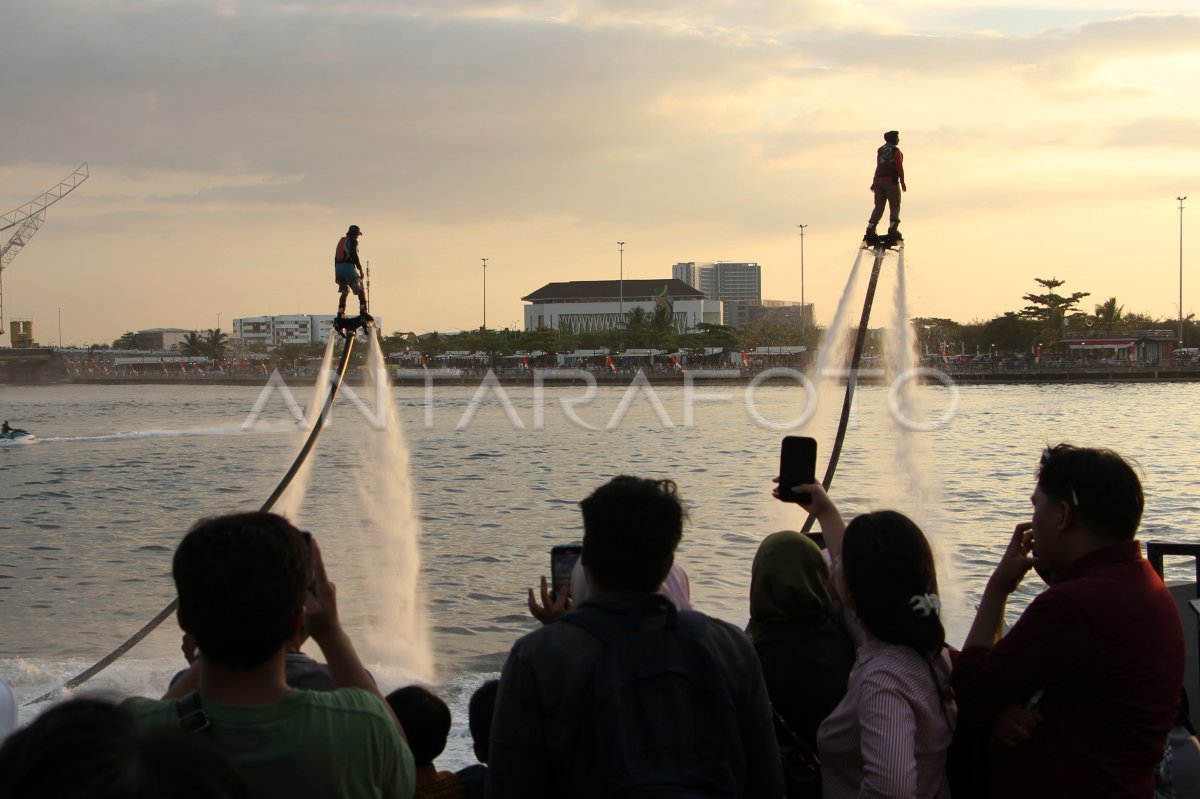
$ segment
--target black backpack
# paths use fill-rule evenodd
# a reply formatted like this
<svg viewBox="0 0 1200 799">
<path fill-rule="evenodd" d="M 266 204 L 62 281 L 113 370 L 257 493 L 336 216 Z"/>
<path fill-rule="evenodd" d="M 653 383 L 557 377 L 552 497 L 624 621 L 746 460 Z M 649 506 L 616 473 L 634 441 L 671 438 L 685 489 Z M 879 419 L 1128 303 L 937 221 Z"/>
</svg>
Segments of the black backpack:
<svg viewBox="0 0 1200 799">
<path fill-rule="evenodd" d="M 586 630 L 605 644 L 593 674 L 592 751 L 580 746 L 581 758 L 576 764 L 574 796 L 638 798 L 740 797 L 745 784 L 746 766 L 736 708 L 719 669 L 703 643 L 709 617 L 694 611 L 679 612 L 667 598 L 655 593 L 625 614 L 586 604 L 559 619 Z"/>
</svg>

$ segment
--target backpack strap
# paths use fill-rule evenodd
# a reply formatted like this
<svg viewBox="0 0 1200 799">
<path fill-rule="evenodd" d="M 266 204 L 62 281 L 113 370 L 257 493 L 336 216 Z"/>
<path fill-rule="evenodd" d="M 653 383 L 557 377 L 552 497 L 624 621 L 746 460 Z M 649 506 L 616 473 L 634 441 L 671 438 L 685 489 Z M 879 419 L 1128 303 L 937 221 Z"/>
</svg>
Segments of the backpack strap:
<svg viewBox="0 0 1200 799">
<path fill-rule="evenodd" d="M 203 708 L 198 692 L 194 691 L 177 701 L 176 706 L 180 728 L 189 733 L 199 733 L 210 729 L 211 723 L 209 718 Z"/>
</svg>

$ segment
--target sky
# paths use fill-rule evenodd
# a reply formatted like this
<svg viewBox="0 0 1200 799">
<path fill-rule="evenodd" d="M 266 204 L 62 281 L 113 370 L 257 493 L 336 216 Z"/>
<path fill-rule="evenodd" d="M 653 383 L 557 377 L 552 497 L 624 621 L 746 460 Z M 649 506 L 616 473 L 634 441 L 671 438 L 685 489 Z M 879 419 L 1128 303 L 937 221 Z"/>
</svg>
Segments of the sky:
<svg viewBox="0 0 1200 799">
<path fill-rule="evenodd" d="M 800 301 L 803 223 L 803 295 L 826 324 L 842 298 L 870 208 L 874 154 L 885 130 L 900 130 L 908 184 L 902 207 L 907 312 L 968 322 L 1019 309 L 1039 276 L 1065 279 L 1064 292 L 1088 291 L 1084 309 L 1115 295 L 1126 310 L 1174 320 L 1178 308 L 1181 222 L 1176 196 L 1194 195 L 1182 217 L 1184 313 L 1200 308 L 1200 92 L 1200 18 L 1193 0 L 1086 2 L 771 0 L 287 0 L 3 0 L 0 14 L 0 213 L 25 205 L 88 161 L 90 178 L 48 210 L 46 222 L 3 273 L 3 316 L 31 320 L 41 344 L 110 342 L 126 331 L 155 327 L 230 328 L 233 317 L 335 311 L 332 250 L 350 223 L 362 226 L 361 253 L 371 266 L 371 307 L 387 332 L 457 331 L 484 323 L 493 328 L 521 327 L 521 298 L 553 280 L 665 278 L 679 260 L 760 262 L 765 299 Z"/>
</svg>

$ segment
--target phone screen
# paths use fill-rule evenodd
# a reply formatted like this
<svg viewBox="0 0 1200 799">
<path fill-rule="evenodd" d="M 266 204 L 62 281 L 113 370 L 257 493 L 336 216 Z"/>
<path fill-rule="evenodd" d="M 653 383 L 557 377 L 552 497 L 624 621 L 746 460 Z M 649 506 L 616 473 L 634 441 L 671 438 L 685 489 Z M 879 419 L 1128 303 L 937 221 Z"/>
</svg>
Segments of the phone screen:
<svg viewBox="0 0 1200 799">
<path fill-rule="evenodd" d="M 551 548 L 551 597 L 557 597 L 559 591 L 569 587 L 572 570 L 582 550 L 582 544 L 577 543 L 568 545 L 557 545 Z"/>
<path fill-rule="evenodd" d="M 811 501 L 811 496 L 807 494 L 801 495 L 794 494 L 791 489 L 796 485 L 816 482 L 815 472 L 816 464 L 816 440 L 810 437 L 788 436 L 783 439 L 781 450 L 778 489 L 779 500 L 791 502 Z"/>
</svg>

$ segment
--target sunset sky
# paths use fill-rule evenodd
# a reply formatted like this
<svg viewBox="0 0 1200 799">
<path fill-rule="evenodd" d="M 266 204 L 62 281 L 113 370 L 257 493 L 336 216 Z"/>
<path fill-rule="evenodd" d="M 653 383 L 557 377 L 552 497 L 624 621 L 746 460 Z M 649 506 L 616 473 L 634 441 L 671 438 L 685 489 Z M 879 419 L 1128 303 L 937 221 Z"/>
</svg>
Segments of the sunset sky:
<svg viewBox="0 0 1200 799">
<path fill-rule="evenodd" d="M 243 315 L 334 312 L 333 248 L 351 222 L 365 230 L 360 248 L 371 266 L 372 308 L 388 331 L 457 331 L 483 322 L 483 257 L 487 257 L 487 325 L 520 327 L 522 297 L 550 281 L 618 278 L 621 240 L 626 278 L 667 278 L 675 261 L 758 261 L 768 299 L 800 300 L 800 223 L 805 224 L 805 297 L 827 324 L 842 293 L 871 204 L 868 188 L 883 130 L 900 129 L 909 187 L 903 206 L 909 314 L 971 321 L 1021 307 L 1037 276 L 1066 279 L 1065 291 L 1089 291 L 1085 309 L 1114 295 L 1127 309 L 1174 320 L 1179 286 L 1179 195 L 1192 195 L 1184 214 L 1184 313 L 1200 310 L 1200 18 L 1194 0 L 1151 0 L 1153 11 L 1132 2 L 911 0 L 905 2 L 676 0 L 363 0 L 4 0 L 0 5 L 0 214 L 30 201 L 87 161 L 92 177 L 48 211 L 48 221 L 3 274 L 4 319 L 31 318 L 41 344 L 65 344 L 108 343 L 125 331 L 153 327 L 208 328 Z"/>
</svg>

